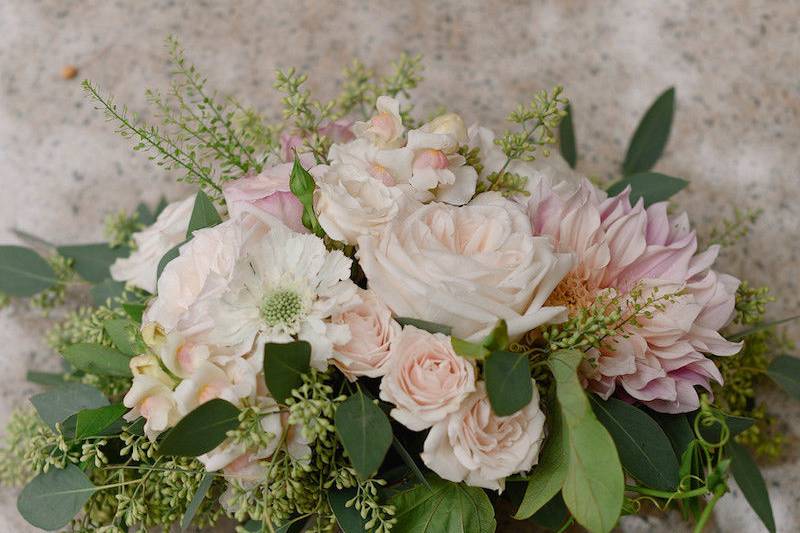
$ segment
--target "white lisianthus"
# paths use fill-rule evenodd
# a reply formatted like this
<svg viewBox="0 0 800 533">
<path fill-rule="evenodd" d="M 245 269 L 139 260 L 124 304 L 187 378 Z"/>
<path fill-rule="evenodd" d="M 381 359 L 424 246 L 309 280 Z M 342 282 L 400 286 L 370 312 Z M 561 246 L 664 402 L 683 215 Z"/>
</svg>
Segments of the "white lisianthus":
<svg viewBox="0 0 800 533">
<path fill-rule="evenodd" d="M 379 96 L 376 105 L 377 113 L 366 122 L 357 122 L 353 124 L 352 131 L 357 137 L 366 139 L 380 148 L 396 148 L 402 146 L 404 141 L 403 136 L 405 131 L 400 114 L 400 106 L 397 100 L 388 96 Z"/>
<path fill-rule="evenodd" d="M 380 235 L 359 238 L 359 260 L 369 282 L 369 287 L 399 316 L 408 316 L 452 326 L 454 335 L 473 340 L 480 339 L 491 330 L 499 318 L 506 319 L 511 336 L 518 336 L 544 323 L 566 319 L 566 308 L 544 306 L 546 299 L 572 266 L 571 254 L 555 254 L 549 239 L 532 236 L 530 221 L 519 205 L 495 193 L 484 193 L 462 208 L 439 203 L 431 203 L 397 217 Z"/>
<path fill-rule="evenodd" d="M 509 416 L 499 417 L 492 411 L 484 383 L 479 381 L 476 391 L 464 400 L 459 411 L 433 426 L 426 439 L 421 457 L 425 464 L 444 479 L 455 482 L 463 481 L 468 485 L 501 491 L 505 488 L 505 478 L 517 473 L 526 472 L 536 463 L 544 437 L 544 427 L 545 417 L 539 406 L 539 393 L 534 383 L 532 400 L 526 407 Z"/>
<path fill-rule="evenodd" d="M 355 166 L 337 164 L 326 169 L 316 178 L 317 188 L 314 193 L 314 207 L 319 221 L 324 230 L 331 238 L 354 245 L 361 236 L 378 234 L 399 213 L 403 199 L 403 192 L 396 187 L 387 186 L 382 182 L 366 173 L 363 169 Z"/>
<path fill-rule="evenodd" d="M 125 282 L 154 294 L 156 287 L 156 280 L 158 264 L 164 255 L 170 250 L 185 240 L 187 230 L 194 204 L 194 195 L 183 200 L 169 204 L 159 215 L 155 223 L 141 231 L 134 233 L 133 238 L 137 248 L 127 258 L 118 258 L 110 268 L 111 276 L 115 281 Z"/>
</svg>

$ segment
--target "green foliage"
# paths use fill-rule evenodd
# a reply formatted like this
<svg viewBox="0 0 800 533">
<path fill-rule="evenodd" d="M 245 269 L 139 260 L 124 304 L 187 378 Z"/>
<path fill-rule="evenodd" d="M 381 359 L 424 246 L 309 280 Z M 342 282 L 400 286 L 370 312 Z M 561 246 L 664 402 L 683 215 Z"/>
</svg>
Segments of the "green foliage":
<svg viewBox="0 0 800 533">
<path fill-rule="evenodd" d="M 307 341 L 296 341 L 288 343 L 266 343 L 264 350 L 263 365 L 265 383 L 272 396 L 278 403 L 283 403 L 291 396 L 292 390 L 303 384 L 303 375 L 310 370 L 311 346 Z"/>
<path fill-rule="evenodd" d="M 488 175 L 485 181 L 479 181 L 476 187 L 476 195 L 488 191 L 500 192 L 504 197 L 511 197 L 519 195 L 528 196 L 531 194 L 527 189 L 528 178 L 518 174 L 510 172 L 506 171 L 494 172 Z"/>
<path fill-rule="evenodd" d="M 147 351 L 147 347 L 143 341 L 139 327 L 141 326 L 129 319 L 114 319 L 104 322 L 104 328 L 110 337 L 114 347 L 126 356 L 134 356 L 142 354 Z"/>
<path fill-rule="evenodd" d="M 528 358 L 524 355 L 506 351 L 493 351 L 486 360 L 484 366 L 484 375 L 488 396 L 493 410 L 497 416 L 508 416 L 527 406 L 532 400 L 533 389 L 528 362 Z"/>
<path fill-rule="evenodd" d="M 48 262 L 31 249 L 19 246 L 9 245 L 2 245 L 0 249 L 0 291 L 9 296 L 30 297 L 49 288 L 58 282 L 55 272 Z"/>
<path fill-rule="evenodd" d="M 768 376 L 788 393 L 796 399 L 800 400 L 800 359 L 786 355 L 781 355 L 773 359 L 766 371 Z"/>
<path fill-rule="evenodd" d="M 392 430 L 391 425 L 385 413 L 359 389 L 345 401 L 337 407 L 334 418 L 336 431 L 343 446 L 349 457 L 354 468 L 363 479 L 367 478 L 379 468 L 392 442 Z"/>
<path fill-rule="evenodd" d="M 239 426 L 239 420 L 240 410 L 228 401 L 219 398 L 215 398 L 200 405 L 183 417 L 173 428 L 168 431 L 160 442 L 158 454 L 167 456 L 196 457 L 212 450 L 225 440 L 229 431 L 234 430 Z"/>
<path fill-rule="evenodd" d="M 501 175 L 510 161 L 515 160 L 529 161 L 535 159 L 537 151 L 542 147 L 542 153 L 546 158 L 549 154 L 549 150 L 545 147 L 555 143 L 555 132 L 566 113 L 565 108 L 569 101 L 563 95 L 563 87 L 557 86 L 548 93 L 544 90 L 537 92 L 527 106 L 520 104 L 508 117 L 509 121 L 519 126 L 519 131 L 512 132 L 508 131 L 494 142 L 503 150 L 508 159 L 506 164 L 500 171 Z"/>
<path fill-rule="evenodd" d="M 102 376 L 132 377 L 129 364 L 131 358 L 115 349 L 98 344 L 80 343 L 66 347 L 62 352 L 62 356 L 75 368 L 91 374 Z"/>
<path fill-rule="evenodd" d="M 56 307 L 64 303 L 68 287 L 73 283 L 75 276 L 75 272 L 72 266 L 72 260 L 55 253 L 46 258 L 46 259 L 55 274 L 56 283 L 47 289 L 38 293 L 31 298 L 31 304 L 41 310 L 45 316 L 49 316 L 50 311 Z"/>
<path fill-rule="evenodd" d="M 80 383 L 68 383 L 33 396 L 30 400 L 43 421 L 52 428 L 82 410 L 103 407 L 109 403 L 105 396 L 96 388 Z"/>
<path fill-rule="evenodd" d="M 765 315 L 767 303 L 774 301 L 774 297 L 769 295 L 769 287 L 765 286 L 759 287 L 751 287 L 746 280 L 741 282 L 737 290 L 735 301 L 735 312 L 734 323 L 744 325 L 753 325 L 762 321 Z"/>
<path fill-rule="evenodd" d="M 440 479 L 432 476 L 429 480 L 429 487 L 420 484 L 396 495 L 390 501 L 396 508 L 396 524 L 392 530 L 396 533 L 494 533 L 496 526 L 493 507 L 487 495 L 482 489 Z"/>
<path fill-rule="evenodd" d="M 337 523 L 344 533 L 359 533 L 363 531 L 374 531 L 378 533 L 387 533 L 394 530 L 396 519 L 392 517 L 395 513 L 394 505 L 382 503 L 379 493 L 379 488 L 386 485 L 385 481 L 371 479 L 359 484 L 355 489 L 333 490 L 328 491 L 328 502 L 336 518 Z"/>
<path fill-rule="evenodd" d="M 452 331 L 452 327 L 445 325 L 426 321 L 414 318 L 406 317 L 397 317 L 395 320 L 402 326 L 412 326 L 430 333 L 440 333 L 446 335 L 450 335 Z"/>
<path fill-rule="evenodd" d="M 743 210 L 737 207 L 734 207 L 733 217 L 723 219 L 720 224 L 712 229 L 710 235 L 710 244 L 717 244 L 721 246 L 729 247 L 734 245 L 747 236 L 762 214 L 763 209 L 747 209 Z"/>
<path fill-rule="evenodd" d="M 331 142 L 327 137 L 320 135 L 319 130 L 324 121 L 331 119 L 334 113 L 334 101 L 324 102 L 311 98 L 311 92 L 303 87 L 308 75 L 299 75 L 293 67 L 284 71 L 277 71 L 274 87 L 285 95 L 282 100 L 284 118 L 291 122 L 294 131 L 303 137 L 307 150 L 313 154 L 318 163 L 327 163 L 327 155 Z"/>
<path fill-rule="evenodd" d="M 31 524 L 42 529 L 51 530 L 59 529 L 67 525 L 80 511 L 96 489 L 87 476 L 77 466 L 69 465 L 62 469 L 54 469 L 38 475 L 21 492 L 17 501 L 17 507 L 21 515 Z"/>
<path fill-rule="evenodd" d="M 650 170 L 661 155 L 667 143 L 671 128 L 675 107 L 675 88 L 669 88 L 660 95 L 647 111 L 641 120 L 631 140 L 622 166 L 623 174 L 627 176 Z"/>
<path fill-rule="evenodd" d="M 577 153 L 574 129 L 572 118 L 572 109 L 570 105 L 565 106 L 565 114 L 559 128 L 559 147 L 562 156 L 571 168 L 575 169 L 577 158 Z"/>
<path fill-rule="evenodd" d="M 302 222 L 306 228 L 319 237 L 324 237 L 325 233 L 318 220 L 314 211 L 313 199 L 313 195 L 316 185 L 313 177 L 301 164 L 298 157 L 294 161 L 290 177 L 290 190 L 294 194 L 303 206 Z"/>
<path fill-rule="evenodd" d="M 186 238 L 190 239 L 195 231 L 201 229 L 215 226 L 223 222 L 214 205 L 207 195 L 202 190 L 197 192 L 186 234 Z"/>
<path fill-rule="evenodd" d="M 28 482 L 36 473 L 28 456 L 37 451 L 38 443 L 35 438 L 42 432 L 49 432 L 49 429 L 32 408 L 22 408 L 13 410 L 4 430 L 4 444 L 0 449 L 0 484 L 12 486 L 21 485 Z"/>
<path fill-rule="evenodd" d="M 774 533 L 776 529 L 775 522 L 767 488 L 759 469 L 746 449 L 737 443 L 732 441 L 726 445 L 726 452 L 731 456 L 731 472 L 738 485 L 748 502 L 770 532 Z"/>
<path fill-rule="evenodd" d="M 144 229 L 145 223 L 140 217 L 139 213 L 135 212 L 129 215 L 126 211 L 122 210 L 107 215 L 104 222 L 104 233 L 110 246 L 114 248 L 123 246 L 132 249 L 135 245 L 133 238 L 133 234 Z"/>
<path fill-rule="evenodd" d="M 326 447 L 336 447 L 334 417 L 338 405 L 345 401 L 346 395 L 335 395 L 332 387 L 326 383 L 329 376 L 312 368 L 310 372 L 302 374 L 302 385 L 293 389 L 290 397 L 285 402 L 289 409 L 289 423 L 299 425 L 303 437 L 309 442 L 322 442 Z"/>
<path fill-rule="evenodd" d="M 642 172 L 634 174 L 628 175 L 615 183 L 608 187 L 607 192 L 611 197 L 622 192 L 627 186 L 631 187 L 630 199 L 631 203 L 637 202 L 639 198 L 643 198 L 645 207 L 657 202 L 665 201 L 688 185 L 688 181 L 678 178 L 654 172 Z"/>
<path fill-rule="evenodd" d="M 127 408 L 121 404 L 114 404 L 112 405 L 90 409 L 84 409 L 77 413 L 75 433 L 75 438 L 81 440 L 90 437 L 99 435 L 120 419 L 127 412 Z"/>
<path fill-rule="evenodd" d="M 117 258 L 124 257 L 129 254 L 129 250 L 124 247 L 111 248 L 107 243 L 97 243 L 78 245 L 60 246 L 56 249 L 61 256 L 72 260 L 72 267 L 82 278 L 91 283 L 99 283 L 110 278 L 110 267 Z"/>
</svg>

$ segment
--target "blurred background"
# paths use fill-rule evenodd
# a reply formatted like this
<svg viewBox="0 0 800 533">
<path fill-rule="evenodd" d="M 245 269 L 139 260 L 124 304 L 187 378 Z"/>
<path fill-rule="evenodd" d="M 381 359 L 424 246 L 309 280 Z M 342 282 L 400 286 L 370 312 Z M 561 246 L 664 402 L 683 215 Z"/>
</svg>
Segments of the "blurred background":
<svg viewBox="0 0 800 533">
<path fill-rule="evenodd" d="M 164 193 L 171 201 L 187 193 L 175 178 L 130 149 L 81 92 L 80 81 L 87 77 L 145 118 L 152 117 L 144 98 L 144 88 L 167 88 L 166 35 L 175 34 L 214 87 L 272 115 L 279 111 L 279 97 L 272 88 L 275 68 L 293 66 L 309 74 L 309 85 L 322 97 L 334 95 L 340 70 L 355 56 L 378 71 L 404 51 L 424 54 L 425 80 L 416 92 L 422 116 L 442 105 L 499 130 L 508 111 L 536 90 L 562 84 L 571 100 L 578 147 L 578 171 L 607 179 L 617 176 L 630 137 L 645 109 L 667 86 L 677 87 L 677 111 L 669 145 L 654 170 L 689 179 L 692 185 L 676 198 L 701 230 L 731 214 L 733 206 L 765 209 L 762 218 L 740 247 L 723 252 L 720 268 L 756 284 L 770 284 L 779 298 L 770 311 L 772 317 L 788 316 L 800 310 L 800 245 L 800 2 L 770 1 L 695 2 L 690 0 L 505 2 L 373 1 L 173 1 L 1 0 L 0 13 L 0 243 L 18 242 L 9 229 L 16 227 L 59 243 L 93 242 L 102 237 L 103 220 L 109 212 L 133 209 L 141 199 L 153 203 Z M 27 368 L 54 368 L 56 361 L 40 337 L 49 323 L 22 305 L 0 310 L 0 425 L 5 425 L 10 411 L 38 389 L 24 380 Z M 769 405 L 783 419 L 790 440 L 788 461 L 767 467 L 766 475 L 779 532 L 800 531 L 800 478 L 794 433 L 800 433 L 800 407 L 775 394 Z M 736 488 L 715 509 L 717 531 L 757 532 L 764 530 Z M 629 532 L 683 532 L 678 517 L 627 518 L 620 529 Z M 0 531 L 32 531 L 16 513 L 14 490 L 0 491 Z M 796 326 L 787 330 L 796 341 L 800 332 Z"/>
</svg>

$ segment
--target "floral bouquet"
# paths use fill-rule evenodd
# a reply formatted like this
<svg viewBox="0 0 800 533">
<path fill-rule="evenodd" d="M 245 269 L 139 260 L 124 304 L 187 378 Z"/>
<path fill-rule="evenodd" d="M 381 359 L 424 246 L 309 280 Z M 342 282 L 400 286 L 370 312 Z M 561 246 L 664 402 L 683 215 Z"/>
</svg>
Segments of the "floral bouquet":
<svg viewBox="0 0 800 533">
<path fill-rule="evenodd" d="M 675 510 L 702 531 L 733 477 L 768 530 L 776 530 L 766 487 L 752 456 L 779 459 L 783 436 L 755 392 L 767 378 L 800 397 L 800 361 L 781 353 L 788 343 L 765 318 L 768 293 L 713 268 L 721 247 L 734 245 L 758 213 L 740 211 L 702 239 L 668 199 L 688 182 L 650 171 L 668 140 L 676 96 L 670 88 L 648 110 L 631 140 L 620 178 L 607 183 L 577 175 L 572 117 L 561 87 L 539 93 L 509 115 L 510 130 L 500 136 L 445 110 L 421 122 L 414 116 L 409 92 L 420 82 L 420 59 L 404 56 L 379 78 L 358 61 L 345 71 L 341 94 L 331 102 L 312 99 L 295 70 L 278 72 L 275 87 L 284 94 L 284 122 L 268 123 L 252 109 L 213 93 L 174 40 L 168 41 L 176 78 L 167 93 L 147 92 L 163 126 L 146 125 L 85 81 L 84 89 L 126 137 L 158 164 L 179 171 L 196 192 L 182 200 L 109 216 L 106 243 L 59 246 L 20 231 L 32 247 L 0 246 L 0 286 L 6 303 L 20 297 L 59 319 L 45 338 L 63 358 L 62 372 L 30 372 L 29 379 L 47 387 L 11 417 L 0 457 L 0 479 L 24 486 L 17 509 L 34 526 L 49 530 L 121 532 L 136 529 L 223 525 L 238 531 L 516 532 L 534 526 L 562 531 L 575 523 L 595 533 L 612 531 L 622 515 Z M 86 283 L 94 305 L 66 305 L 87 297 Z M 563 157 L 548 152 L 557 143 Z"/>
</svg>

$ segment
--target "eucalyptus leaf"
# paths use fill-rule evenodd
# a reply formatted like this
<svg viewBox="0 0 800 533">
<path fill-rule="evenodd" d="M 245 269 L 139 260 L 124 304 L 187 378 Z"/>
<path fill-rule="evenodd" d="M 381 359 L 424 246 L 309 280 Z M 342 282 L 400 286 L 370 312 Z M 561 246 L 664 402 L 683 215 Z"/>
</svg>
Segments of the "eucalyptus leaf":
<svg viewBox="0 0 800 533">
<path fill-rule="evenodd" d="M 132 320 L 139 324 L 141 324 L 144 311 L 146 309 L 146 305 L 141 303 L 127 302 L 122 304 L 122 308 L 131 319 Z"/>
<path fill-rule="evenodd" d="M 163 257 L 161 258 L 157 267 L 157 278 L 155 279 L 160 279 L 162 272 L 169 262 L 178 257 L 180 253 L 180 247 L 184 245 L 190 239 L 188 239 L 183 242 L 175 246 L 165 253 Z"/>
<path fill-rule="evenodd" d="M 514 517 L 518 520 L 523 520 L 531 517 L 551 501 L 560 491 L 566 475 L 568 466 L 566 453 L 568 446 L 563 426 L 563 422 L 558 406 L 555 406 L 550 416 L 550 430 L 536 465 L 528 478 L 527 485 L 522 501 Z"/>
<path fill-rule="evenodd" d="M 688 185 L 688 181 L 678 178 L 655 172 L 643 172 L 628 176 L 616 182 L 607 188 L 607 192 L 611 197 L 622 192 L 627 186 L 631 187 L 630 199 L 631 203 L 635 203 L 641 198 L 643 198 L 645 207 L 658 202 L 665 201 L 684 188 Z"/>
<path fill-rule="evenodd" d="M 306 228 L 316 235 L 321 238 L 326 235 L 318 220 L 314 211 L 313 200 L 313 194 L 316 187 L 315 181 L 312 175 L 301 165 L 299 157 L 295 157 L 290 176 L 290 190 L 300 202 L 303 207 L 302 221 Z"/>
<path fill-rule="evenodd" d="M 533 388 L 528 361 L 526 355 L 504 351 L 494 351 L 486 360 L 484 366 L 484 374 L 488 396 L 493 410 L 498 416 L 508 416 L 527 406 L 532 401 Z"/>
<path fill-rule="evenodd" d="M 392 529 L 392 533 L 494 533 L 496 526 L 493 507 L 486 493 L 480 488 L 468 486 L 462 483 L 455 483 L 431 476 L 429 480 L 429 487 L 417 485 L 394 496 L 390 501 L 395 506 L 397 523 Z"/>
<path fill-rule="evenodd" d="M 530 518 L 536 524 L 554 531 L 563 532 L 569 525 L 569 521 L 571 516 L 560 493 L 558 493 Z"/>
<path fill-rule="evenodd" d="M 505 350 L 510 342 L 506 320 L 501 319 L 489 334 L 482 342 L 482 346 L 491 352 L 496 351 Z"/>
<path fill-rule="evenodd" d="M 346 503 L 357 496 L 357 491 L 355 488 L 338 490 L 334 487 L 327 491 L 327 496 L 330 507 L 333 512 L 339 527 L 343 533 L 363 533 L 367 531 L 365 525 L 367 520 L 362 518 L 359 511 L 352 505 L 348 507 Z"/>
<path fill-rule="evenodd" d="M 669 88 L 660 95 L 647 111 L 641 120 L 630 142 L 622 167 L 623 174 L 628 175 L 649 170 L 654 165 L 661 155 L 668 141 L 673 119 L 675 107 L 675 88 Z"/>
<path fill-rule="evenodd" d="M 49 386 L 57 386 L 65 383 L 64 375 L 60 373 L 55 373 L 36 371 L 28 371 L 26 374 L 26 378 L 28 382 Z"/>
<path fill-rule="evenodd" d="M 214 449 L 225 440 L 227 432 L 236 429 L 239 425 L 238 417 L 240 412 L 238 408 L 226 400 L 216 398 L 202 404 L 186 415 L 170 430 L 165 435 L 159 446 L 158 453 L 163 456 L 197 457 Z"/>
<path fill-rule="evenodd" d="M 131 251 L 125 246 L 112 248 L 106 243 L 93 243 L 89 244 L 60 246 L 56 248 L 60 255 L 73 260 L 73 269 L 84 279 L 92 283 L 99 283 L 110 278 L 110 266 L 119 258 L 127 257 Z"/>
<path fill-rule="evenodd" d="M 489 356 L 491 352 L 482 345 L 464 340 L 457 337 L 451 336 L 451 344 L 454 351 L 457 354 L 468 359 L 482 360 Z"/>
<path fill-rule="evenodd" d="M 625 402 L 612 397 L 604 401 L 594 395 L 589 396 L 595 414 L 611 435 L 616 445 L 622 463 L 627 472 L 647 486 L 664 491 L 676 490 L 679 482 L 679 463 L 669 439 L 659 425 L 643 411 Z"/>
<path fill-rule="evenodd" d="M 146 352 L 147 348 L 141 337 L 138 325 L 132 321 L 127 319 L 113 319 L 105 321 L 103 326 L 115 347 L 121 352 L 128 356 L 135 356 Z"/>
<path fill-rule="evenodd" d="M 334 417 L 335 428 L 345 450 L 348 454 L 355 470 L 362 478 L 366 479 L 376 471 L 382 463 L 388 450 L 392 443 L 393 437 L 391 425 L 385 413 L 359 389 L 337 407 Z"/>
<path fill-rule="evenodd" d="M 190 239 L 195 231 L 201 229 L 215 226 L 222 222 L 221 218 L 218 213 L 213 203 L 207 195 L 201 189 L 196 194 L 194 204 L 187 230 L 186 238 Z"/>
<path fill-rule="evenodd" d="M 116 307 L 118 305 L 114 300 L 119 297 L 124 293 L 125 283 L 113 280 L 109 278 L 91 287 L 90 292 L 94 306 L 100 306 L 108 304 L 112 307 Z"/>
<path fill-rule="evenodd" d="M 741 445 L 731 439 L 726 445 L 726 449 L 731 460 L 731 472 L 736 482 L 750 505 L 762 521 L 765 526 L 771 533 L 775 533 L 776 527 L 767 487 L 760 471 L 747 450 Z"/>
<path fill-rule="evenodd" d="M 781 319 L 762 322 L 742 331 L 736 333 L 729 337 L 728 340 L 735 342 L 741 341 L 748 336 L 763 330 L 792 321 L 799 319 L 800 315 L 793 316 Z"/>
<path fill-rule="evenodd" d="M 121 404 L 115 404 L 97 408 L 80 410 L 77 415 L 75 434 L 75 438 L 79 440 L 102 434 L 108 428 L 122 417 L 127 412 L 127 408 Z"/>
<path fill-rule="evenodd" d="M 115 349 L 98 344 L 79 343 L 67 346 L 62 352 L 62 356 L 74 367 L 92 374 L 128 377 L 132 375 L 129 365 L 130 357 Z"/>
<path fill-rule="evenodd" d="M 155 222 L 156 218 L 154 214 L 150 209 L 144 202 L 140 202 L 136 208 L 136 213 L 139 221 L 142 225 L 146 226 L 150 226 Z"/>
<path fill-rule="evenodd" d="M 292 390 L 303 384 L 302 376 L 310 370 L 311 350 L 310 344 L 304 340 L 287 343 L 267 343 L 264 349 L 263 372 L 266 385 L 274 399 L 280 403 L 284 403 L 291 395 Z"/>
<path fill-rule="evenodd" d="M 31 249 L 24 247 L 12 245 L 0 245 L 0 291 L 10 296 L 21 297 L 30 297 L 51 287 L 57 282 L 55 273 L 48 262 Z"/>
<path fill-rule="evenodd" d="M 206 495 L 214 480 L 214 473 L 206 472 L 199 484 L 197 489 L 188 505 L 186 510 L 181 520 L 180 527 L 183 532 L 188 528 L 206 496 Z"/>
<path fill-rule="evenodd" d="M 624 495 L 624 476 L 615 444 L 608 432 L 593 414 L 592 409 L 577 375 L 577 369 L 584 356 L 577 350 L 560 350 L 551 355 L 549 362 L 556 384 L 556 394 L 564 421 L 568 445 L 568 466 L 562 490 L 563 500 L 576 521 L 594 533 L 605 533 L 612 530 L 620 516 Z"/>
<path fill-rule="evenodd" d="M 561 155 L 571 168 L 575 169 L 577 158 L 577 153 L 575 136 L 572 117 L 571 105 L 567 105 L 565 109 L 566 113 L 561 122 L 559 128 L 559 147 Z"/>
<path fill-rule="evenodd" d="M 441 333 L 445 335 L 451 335 L 452 329 L 450 326 L 435 323 L 408 317 L 397 317 L 395 320 L 402 326 L 412 326 L 430 333 Z"/>
<path fill-rule="evenodd" d="M 28 483 L 19 496 L 17 502 L 17 508 L 20 513 L 31 525 L 46 530 L 56 530 L 65 527 L 81 510 L 96 489 L 87 476 L 76 465 L 68 464 L 65 469 L 51 468 L 45 473 L 41 473 Z"/>
<path fill-rule="evenodd" d="M 800 359 L 785 355 L 781 355 L 773 360 L 770 364 L 767 370 L 767 375 L 787 392 L 796 399 L 800 400 Z"/>
<path fill-rule="evenodd" d="M 110 404 L 103 393 L 95 387 L 81 383 L 67 383 L 33 396 L 30 400 L 42 420 L 51 428 L 64 421 L 71 416 L 76 414 L 82 410 L 103 407 Z"/>
</svg>

